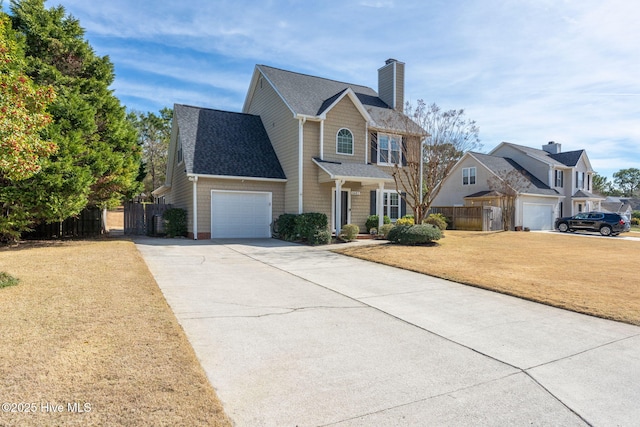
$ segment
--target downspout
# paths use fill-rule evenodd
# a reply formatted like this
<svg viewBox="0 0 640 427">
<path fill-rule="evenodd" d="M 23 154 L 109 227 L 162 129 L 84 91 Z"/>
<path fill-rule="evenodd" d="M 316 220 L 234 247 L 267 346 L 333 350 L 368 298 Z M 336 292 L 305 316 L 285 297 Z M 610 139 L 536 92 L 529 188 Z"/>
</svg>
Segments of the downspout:
<svg viewBox="0 0 640 427">
<path fill-rule="evenodd" d="M 299 155 L 298 162 L 299 166 L 298 171 L 298 182 L 299 186 L 298 199 L 298 214 L 303 214 L 303 157 L 304 159 L 303 152 L 304 145 L 303 142 L 303 128 L 306 121 L 306 117 L 300 117 L 299 120 Z"/>
<path fill-rule="evenodd" d="M 190 176 L 189 179 L 193 184 L 192 189 L 193 187 L 193 239 L 198 241 L 198 216 L 197 211 L 198 213 L 197 192 L 197 186 L 198 176 Z"/>
<path fill-rule="evenodd" d="M 368 164 L 368 158 L 370 149 L 369 144 L 369 124 L 367 121 L 365 124 L 365 164 Z"/>
<path fill-rule="evenodd" d="M 324 129 L 324 120 L 321 120 L 320 123 L 320 139 L 319 144 L 320 142 L 319 152 L 320 160 L 324 160 L 323 153 Z"/>
</svg>

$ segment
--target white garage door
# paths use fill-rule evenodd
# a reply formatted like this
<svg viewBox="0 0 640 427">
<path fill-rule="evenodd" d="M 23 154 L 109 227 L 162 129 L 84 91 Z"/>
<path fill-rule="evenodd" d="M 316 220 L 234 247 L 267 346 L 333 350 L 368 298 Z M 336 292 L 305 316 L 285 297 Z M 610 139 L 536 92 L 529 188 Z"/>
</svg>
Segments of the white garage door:
<svg viewBox="0 0 640 427">
<path fill-rule="evenodd" d="M 553 230 L 553 205 L 545 204 L 531 204 L 525 203 L 523 206 L 523 226 L 533 230 Z"/>
<path fill-rule="evenodd" d="M 213 190 L 211 198 L 211 238 L 271 238 L 270 226 L 272 218 L 272 210 L 271 206 L 272 196 L 271 192 L 245 192 L 219 191 Z"/>
</svg>

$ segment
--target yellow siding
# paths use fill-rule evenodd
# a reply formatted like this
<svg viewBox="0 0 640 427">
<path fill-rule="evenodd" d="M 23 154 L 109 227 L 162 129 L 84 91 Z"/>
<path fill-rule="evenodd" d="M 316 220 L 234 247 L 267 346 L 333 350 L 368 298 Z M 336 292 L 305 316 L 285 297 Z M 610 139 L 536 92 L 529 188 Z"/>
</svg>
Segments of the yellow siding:
<svg viewBox="0 0 640 427">
<path fill-rule="evenodd" d="M 324 139 L 323 143 L 324 153 L 324 160 L 332 161 L 364 163 L 367 137 L 366 123 L 364 118 L 354 105 L 350 98 L 345 97 L 328 112 L 324 127 Z M 337 148 L 336 139 L 338 131 L 343 128 L 349 129 L 352 133 L 354 138 L 354 155 L 337 154 Z"/>
<path fill-rule="evenodd" d="M 324 124 L 323 143 L 323 160 L 347 162 L 365 162 L 366 144 L 366 122 L 349 98 L 345 97 L 328 113 Z M 320 155 L 320 122 L 309 122 L 305 123 L 304 142 L 304 211 L 325 213 L 331 222 L 332 192 L 335 185 L 332 183 L 319 184 L 319 174 L 324 174 L 311 159 Z M 336 136 L 338 131 L 343 128 L 350 129 L 354 137 L 354 155 L 349 155 L 336 154 Z M 354 191 L 360 188 L 360 183 L 347 182 L 344 187 Z M 368 206 L 368 196 L 364 204 Z M 363 205 L 363 202 L 358 201 L 358 206 Z M 365 196 L 361 195 L 358 200 L 362 200 Z M 362 221 L 362 226 L 364 226 L 365 217 Z M 359 213 L 358 218 L 363 217 Z"/>
<path fill-rule="evenodd" d="M 287 179 L 285 187 L 285 213 L 298 213 L 298 120 L 294 119 L 291 111 L 267 81 L 263 79 L 261 85 L 259 81 L 247 110 L 251 114 L 259 115 L 270 139 Z"/>
<path fill-rule="evenodd" d="M 304 189 L 303 194 L 303 212 L 317 212 L 329 214 L 331 206 L 331 199 L 327 199 L 318 181 L 318 171 L 319 167 L 314 163 L 312 159 L 319 156 L 320 122 L 315 122 L 307 121 L 304 126 L 303 184 Z"/>
<path fill-rule="evenodd" d="M 184 209 L 188 211 L 188 230 L 193 230 L 193 219 L 191 214 L 193 201 L 193 190 L 192 184 L 187 178 L 184 167 L 184 163 L 179 164 L 174 164 L 173 169 L 171 188 L 165 197 L 166 203 L 171 204 L 175 207 Z"/>
</svg>

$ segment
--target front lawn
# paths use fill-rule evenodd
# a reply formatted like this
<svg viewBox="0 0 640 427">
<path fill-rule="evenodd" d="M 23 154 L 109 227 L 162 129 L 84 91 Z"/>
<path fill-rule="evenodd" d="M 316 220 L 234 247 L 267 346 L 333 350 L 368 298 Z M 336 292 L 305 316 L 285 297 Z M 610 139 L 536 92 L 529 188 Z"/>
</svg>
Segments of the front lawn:
<svg viewBox="0 0 640 427">
<path fill-rule="evenodd" d="M 2 342 L 0 353 L 0 385 L 3 407 L 0 417 L 0 426 L 80 425 L 84 426 L 197 425 L 230 425 L 215 394 L 185 335 L 132 241 L 105 240 L 26 243 L 17 248 L 0 248 L 0 269 L 20 280 L 15 286 L 0 288 L 0 335 Z"/>
<path fill-rule="evenodd" d="M 447 230 L 443 239 L 439 240 L 435 246 L 414 247 L 385 244 L 342 249 L 337 252 L 507 294 L 578 312 L 634 324 L 640 326 L 640 280 L 638 280 L 637 263 L 640 258 L 640 242 L 623 240 L 618 238 L 592 238 L 556 233 L 501 232 L 497 233 L 469 232 Z"/>
</svg>

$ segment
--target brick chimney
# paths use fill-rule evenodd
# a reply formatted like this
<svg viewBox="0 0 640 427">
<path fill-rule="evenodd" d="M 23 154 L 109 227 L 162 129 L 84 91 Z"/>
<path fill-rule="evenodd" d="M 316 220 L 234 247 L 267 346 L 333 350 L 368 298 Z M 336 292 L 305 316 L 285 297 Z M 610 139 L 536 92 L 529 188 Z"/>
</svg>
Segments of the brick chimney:
<svg viewBox="0 0 640 427">
<path fill-rule="evenodd" d="M 378 93 L 380 98 L 390 107 L 400 111 L 404 110 L 405 63 L 392 59 L 385 60 L 385 65 L 378 70 Z"/>
<path fill-rule="evenodd" d="M 542 149 L 547 152 L 551 154 L 559 154 L 561 151 L 561 144 L 555 142 L 555 141 L 551 141 L 546 144 L 542 146 Z"/>
</svg>

